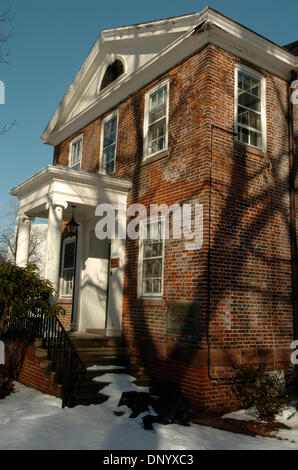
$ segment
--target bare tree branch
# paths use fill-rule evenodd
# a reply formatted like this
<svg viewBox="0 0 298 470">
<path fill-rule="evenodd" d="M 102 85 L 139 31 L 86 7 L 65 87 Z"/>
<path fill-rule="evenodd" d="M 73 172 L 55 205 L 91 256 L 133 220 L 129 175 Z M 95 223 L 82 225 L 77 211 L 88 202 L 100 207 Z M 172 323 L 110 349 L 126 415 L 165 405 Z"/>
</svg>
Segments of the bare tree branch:
<svg viewBox="0 0 298 470">
<path fill-rule="evenodd" d="M 18 205 L 16 200 L 10 200 L 10 210 L 2 217 L 3 229 L 0 235 L 0 262 L 7 260 L 14 263 L 16 259 L 17 228 Z M 37 265 L 38 267 L 42 265 L 42 258 L 43 254 L 41 248 L 42 243 L 46 240 L 46 231 L 37 225 L 32 225 L 30 236 L 29 253 L 29 262 Z"/>
<path fill-rule="evenodd" d="M 5 134 L 7 132 L 16 124 L 16 120 L 15 120 L 9 124 L 5 124 L 1 129 L 0 127 L 0 136 Z"/>
<path fill-rule="evenodd" d="M 9 63 L 8 59 L 10 52 L 8 48 L 8 43 L 12 37 L 12 29 L 10 25 L 13 20 L 10 9 L 9 9 L 1 13 L 0 14 L 0 63 Z"/>
</svg>

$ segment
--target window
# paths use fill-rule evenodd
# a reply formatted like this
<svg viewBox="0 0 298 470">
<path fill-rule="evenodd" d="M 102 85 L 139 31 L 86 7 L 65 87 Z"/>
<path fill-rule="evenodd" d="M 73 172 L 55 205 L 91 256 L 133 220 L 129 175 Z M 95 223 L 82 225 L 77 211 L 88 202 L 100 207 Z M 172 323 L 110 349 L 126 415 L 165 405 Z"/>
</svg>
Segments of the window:
<svg viewBox="0 0 298 470">
<path fill-rule="evenodd" d="M 74 272 L 75 264 L 75 249 L 76 245 L 75 238 L 71 237 L 73 238 L 68 238 L 63 241 L 62 256 L 62 263 L 60 289 L 60 296 L 64 298 L 65 297 L 72 297 L 73 291 Z"/>
<path fill-rule="evenodd" d="M 264 97 L 265 93 L 264 78 L 249 71 L 241 67 L 236 69 L 236 110 L 235 108 L 236 119 L 235 132 L 238 133 L 237 140 L 245 144 L 252 145 L 252 146 L 265 149 L 265 114 Z"/>
<path fill-rule="evenodd" d="M 83 140 L 82 136 L 78 136 L 71 142 L 70 149 L 70 157 L 69 166 L 74 169 L 79 170 L 80 170 L 81 166 L 82 150 L 82 146 Z"/>
<path fill-rule="evenodd" d="M 100 91 L 102 90 L 124 73 L 124 67 L 122 62 L 120 59 L 116 59 L 113 63 L 108 66 L 105 72 L 102 82 L 101 81 Z"/>
<path fill-rule="evenodd" d="M 160 152 L 167 149 L 168 143 L 168 107 L 169 85 L 167 81 L 147 93 L 145 99 L 145 108 L 144 131 L 144 157 L 147 158 Z"/>
<path fill-rule="evenodd" d="M 110 116 L 103 121 L 103 125 L 102 132 L 103 136 L 102 139 L 102 153 L 101 157 L 102 167 L 103 172 L 107 174 L 112 174 L 115 170 L 116 151 L 117 131 L 117 114 L 113 114 L 115 115 Z"/>
<path fill-rule="evenodd" d="M 163 289 L 163 274 L 164 252 L 164 219 L 149 220 L 147 219 L 140 222 L 140 234 L 141 232 L 140 247 L 139 286 L 139 297 L 147 296 L 148 297 L 161 296 Z"/>
</svg>

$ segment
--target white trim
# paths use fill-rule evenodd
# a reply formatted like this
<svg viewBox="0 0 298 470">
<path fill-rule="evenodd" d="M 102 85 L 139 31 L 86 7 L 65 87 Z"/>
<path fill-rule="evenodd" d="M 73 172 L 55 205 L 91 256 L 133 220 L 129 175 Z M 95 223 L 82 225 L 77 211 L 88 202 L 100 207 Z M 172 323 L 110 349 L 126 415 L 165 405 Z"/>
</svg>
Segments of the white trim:
<svg viewBox="0 0 298 470">
<path fill-rule="evenodd" d="M 61 264 L 60 277 L 59 294 L 59 298 L 62 299 L 72 299 L 73 295 L 74 279 L 76 274 L 75 265 L 73 268 L 69 268 L 69 269 L 73 269 L 74 272 L 73 277 L 73 282 L 72 293 L 67 295 L 68 294 L 63 294 L 63 281 L 64 279 L 63 274 L 64 270 L 65 254 L 65 246 L 68 244 L 72 243 L 76 244 L 76 240 L 74 236 L 66 238 L 65 238 L 62 243 L 62 249 Z M 75 251 L 77 247 L 75 245 Z M 74 255 L 74 261 L 75 259 L 75 253 Z"/>
<path fill-rule="evenodd" d="M 73 144 L 80 140 L 82 141 L 81 143 L 80 156 L 80 168 L 78 169 L 81 169 L 82 159 L 83 152 L 83 133 L 81 133 L 70 141 L 69 148 L 68 167 L 74 169 L 74 166 L 77 166 L 75 165 L 71 165 L 72 151 Z"/>
<path fill-rule="evenodd" d="M 48 217 L 47 212 L 49 203 L 63 205 L 67 202 L 69 207 L 73 204 L 77 206 L 76 213 L 83 218 L 88 217 L 94 212 L 94 208 L 101 202 L 111 204 L 117 209 L 118 205 L 118 196 L 127 194 L 132 185 L 131 182 L 112 176 L 96 173 L 92 173 L 82 170 L 78 171 L 64 166 L 48 166 L 9 191 L 10 195 L 18 197 L 20 202 L 19 211 L 33 217 Z"/>
<path fill-rule="evenodd" d="M 143 293 L 143 249 L 144 245 L 143 241 L 144 239 L 143 235 L 144 231 L 144 226 L 149 222 L 147 221 L 154 222 L 160 220 L 162 224 L 162 232 L 164 236 L 165 221 L 166 217 L 165 215 L 155 214 L 151 214 L 148 216 L 141 219 L 140 218 L 139 227 L 140 234 L 139 239 L 139 245 L 138 268 L 137 296 L 138 299 L 163 298 L 164 282 L 164 270 L 165 248 L 165 236 L 162 237 L 162 258 L 161 287 L 161 293 Z"/>
<path fill-rule="evenodd" d="M 125 27 L 106 30 L 102 32 L 44 131 L 42 137 L 44 143 L 55 145 L 64 140 L 100 115 L 107 111 L 138 89 L 168 69 L 183 58 L 207 44 L 212 43 L 273 73 L 289 81 L 291 70 L 298 67 L 298 58 L 288 51 L 256 33 L 210 8 L 206 7 L 201 13 L 193 14 Z M 181 33 L 181 35 L 140 69 L 137 75 L 143 70 L 145 76 L 136 80 L 135 73 L 125 78 L 134 83 L 127 90 L 122 87 L 122 92 L 116 97 L 114 96 L 115 86 L 109 88 L 107 96 L 109 103 L 102 103 L 102 98 L 94 103 L 69 122 L 58 122 L 67 107 L 71 106 L 72 111 L 75 106 L 77 97 L 81 97 L 83 90 L 84 83 L 90 83 L 94 74 L 98 74 L 98 65 L 101 55 L 110 54 L 111 46 L 117 48 L 117 42 L 126 39 L 137 41 L 146 38 L 173 33 Z M 198 25 L 202 24 L 207 19 L 212 27 L 210 30 L 192 35 Z M 97 108 L 93 113 L 93 107 Z"/>
<path fill-rule="evenodd" d="M 118 129 L 119 115 L 118 110 L 115 110 L 115 111 L 106 116 L 102 121 L 101 130 L 101 136 L 100 153 L 99 172 L 103 174 L 109 176 L 115 172 L 116 168 L 116 163 L 117 147 L 118 133 Z M 115 150 L 114 167 L 114 172 L 110 174 L 106 173 L 103 160 L 103 153 L 104 147 L 103 149 L 104 137 L 104 126 L 107 121 L 111 120 L 111 119 L 116 116 L 117 117 L 116 130 Z"/>
<path fill-rule="evenodd" d="M 158 155 L 158 153 L 162 152 L 168 149 L 168 137 L 169 107 L 169 103 L 170 81 L 168 77 L 162 81 L 158 83 L 153 87 L 148 90 L 145 95 L 144 117 L 143 136 L 143 158 L 144 160 L 153 156 Z M 149 155 L 148 154 L 148 139 L 149 121 L 148 123 L 149 114 L 150 96 L 164 86 L 168 87 L 167 88 L 167 92 L 166 115 L 166 127 L 165 142 L 165 146 L 163 149 Z"/>
<path fill-rule="evenodd" d="M 239 71 L 245 72 L 252 77 L 260 80 L 261 90 L 261 100 L 260 98 L 261 106 L 261 113 L 260 111 L 261 119 L 261 131 L 262 143 L 261 147 L 255 146 L 251 144 L 247 144 L 239 140 L 237 135 L 235 135 L 235 142 L 245 145 L 248 145 L 255 148 L 260 149 L 265 152 L 267 148 L 267 140 L 266 105 L 266 78 L 261 74 L 253 69 L 241 64 L 236 64 L 235 66 L 234 81 L 235 79 L 234 88 L 234 132 L 237 133 L 238 125 L 238 75 Z"/>
</svg>

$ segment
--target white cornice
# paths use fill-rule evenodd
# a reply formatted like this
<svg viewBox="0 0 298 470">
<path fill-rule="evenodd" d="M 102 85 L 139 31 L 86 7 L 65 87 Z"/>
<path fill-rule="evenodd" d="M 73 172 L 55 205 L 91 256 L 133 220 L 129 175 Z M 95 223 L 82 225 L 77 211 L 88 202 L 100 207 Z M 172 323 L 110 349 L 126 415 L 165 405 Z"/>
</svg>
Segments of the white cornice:
<svg viewBox="0 0 298 470">
<path fill-rule="evenodd" d="M 121 192 L 128 192 L 130 189 L 132 184 L 130 181 L 112 177 L 106 175 L 75 170 L 67 167 L 58 165 L 56 166 L 48 165 L 37 173 L 16 186 L 9 191 L 9 194 L 13 196 L 21 197 L 47 183 L 54 180 L 61 180 L 73 183 L 78 183 L 90 186 L 94 186 Z"/>
<path fill-rule="evenodd" d="M 269 71 L 288 81 L 291 70 L 298 67 L 298 58 L 286 50 L 210 8 L 205 8 L 201 13 L 120 28 L 103 31 L 64 97 L 43 134 L 42 139 L 44 143 L 56 145 L 84 127 L 99 116 L 115 106 L 125 98 L 162 74 L 189 55 L 208 44 L 212 43 Z M 85 87 L 92 74 L 91 71 L 99 54 L 109 50 L 109 45 L 114 41 L 132 38 L 136 40 L 169 33 L 174 31 L 179 31 L 181 35 L 152 59 L 133 73 L 119 80 L 98 95 L 98 99 L 71 120 L 55 128 L 62 113 L 68 105 L 73 109 L 75 104 L 70 104 L 75 95 L 75 90 L 86 81 Z M 199 28 L 207 19 L 209 27 L 204 31 Z M 193 33 L 197 30 L 197 35 Z"/>
</svg>

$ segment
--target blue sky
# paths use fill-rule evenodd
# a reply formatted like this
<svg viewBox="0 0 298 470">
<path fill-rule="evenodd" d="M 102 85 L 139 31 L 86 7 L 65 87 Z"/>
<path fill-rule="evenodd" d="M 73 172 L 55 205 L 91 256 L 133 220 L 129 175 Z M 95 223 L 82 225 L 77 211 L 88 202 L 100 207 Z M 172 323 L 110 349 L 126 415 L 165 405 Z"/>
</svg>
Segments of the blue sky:
<svg viewBox="0 0 298 470">
<path fill-rule="evenodd" d="M 14 17 L 14 34 L 10 44 L 11 54 L 10 65 L 0 64 L 0 78 L 6 85 L 6 102 L 0 106 L 0 125 L 16 120 L 16 125 L 6 134 L 0 137 L 1 172 L 0 177 L 0 228 L 1 218 L 9 208 L 8 190 L 18 183 L 52 162 L 53 148 L 41 143 L 40 136 L 42 132 L 102 29 L 127 25 L 200 11 L 207 5 L 207 1 L 181 0 L 152 0 L 145 2 L 133 0 L 106 2 L 99 0 L 1 0 L 0 11 L 10 6 Z M 251 0 L 247 1 L 221 0 L 210 0 L 210 6 L 280 45 L 288 44 L 298 39 L 297 19 L 298 15 L 298 0 Z"/>
</svg>

